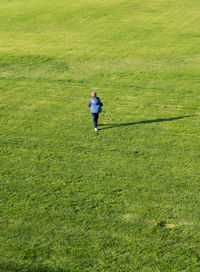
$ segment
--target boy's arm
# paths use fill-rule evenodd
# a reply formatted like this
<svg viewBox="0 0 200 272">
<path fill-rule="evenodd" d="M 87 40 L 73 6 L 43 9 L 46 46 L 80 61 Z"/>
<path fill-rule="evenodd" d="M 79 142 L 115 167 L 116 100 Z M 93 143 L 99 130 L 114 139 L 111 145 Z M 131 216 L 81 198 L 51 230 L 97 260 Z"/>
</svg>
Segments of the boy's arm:
<svg viewBox="0 0 200 272">
<path fill-rule="evenodd" d="M 100 106 L 103 106 L 103 104 L 100 100 Z"/>
<path fill-rule="evenodd" d="M 89 108 L 91 105 L 91 101 L 89 101 L 88 106 Z"/>
</svg>

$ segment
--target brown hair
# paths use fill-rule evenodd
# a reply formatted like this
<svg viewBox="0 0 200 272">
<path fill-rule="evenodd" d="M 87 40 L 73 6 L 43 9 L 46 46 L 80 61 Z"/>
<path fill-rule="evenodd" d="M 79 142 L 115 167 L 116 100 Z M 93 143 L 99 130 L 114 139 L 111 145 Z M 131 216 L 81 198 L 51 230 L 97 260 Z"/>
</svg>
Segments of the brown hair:
<svg viewBox="0 0 200 272">
<path fill-rule="evenodd" d="M 97 94 L 94 90 L 91 94 L 92 97 L 96 97 L 97 95 Z"/>
</svg>

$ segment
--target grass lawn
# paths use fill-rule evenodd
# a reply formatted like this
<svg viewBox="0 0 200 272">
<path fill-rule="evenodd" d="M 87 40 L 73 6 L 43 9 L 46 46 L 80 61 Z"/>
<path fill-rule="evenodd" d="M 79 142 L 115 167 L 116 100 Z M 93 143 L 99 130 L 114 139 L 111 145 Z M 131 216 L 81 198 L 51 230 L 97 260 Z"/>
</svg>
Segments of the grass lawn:
<svg viewBox="0 0 200 272">
<path fill-rule="evenodd" d="M 180 271 L 195 272 L 200 271 L 200 126 L 200 5 L 199 0 L 174 1 L 170 0 L 50 0 L 10 0 L 1 2 L 0 31 L 0 208 L 0 272 L 136 272 Z M 97 91 L 104 105 L 100 116 L 98 133 L 94 132 L 90 111 L 87 107 L 91 91 Z"/>
</svg>

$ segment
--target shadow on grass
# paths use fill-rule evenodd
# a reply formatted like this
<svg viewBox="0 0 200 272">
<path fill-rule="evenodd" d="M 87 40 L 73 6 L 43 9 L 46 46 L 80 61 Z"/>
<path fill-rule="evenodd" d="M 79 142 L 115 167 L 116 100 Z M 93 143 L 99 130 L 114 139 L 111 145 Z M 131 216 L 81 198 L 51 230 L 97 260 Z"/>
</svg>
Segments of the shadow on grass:
<svg viewBox="0 0 200 272">
<path fill-rule="evenodd" d="M 165 122 L 179 120 L 185 118 L 191 117 L 195 115 L 191 115 L 189 116 L 183 116 L 168 118 L 160 118 L 151 120 L 147 120 L 135 122 L 126 123 L 116 124 L 99 124 L 101 130 L 105 129 L 109 129 L 117 127 L 125 126 L 129 126 L 141 124 L 147 124 L 152 123 Z"/>
</svg>

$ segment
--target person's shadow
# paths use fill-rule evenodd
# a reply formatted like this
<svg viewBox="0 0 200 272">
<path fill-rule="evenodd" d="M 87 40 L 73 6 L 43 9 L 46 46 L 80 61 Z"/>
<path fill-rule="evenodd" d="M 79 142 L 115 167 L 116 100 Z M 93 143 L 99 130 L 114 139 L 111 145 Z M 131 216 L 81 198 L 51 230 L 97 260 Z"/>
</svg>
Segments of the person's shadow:
<svg viewBox="0 0 200 272">
<path fill-rule="evenodd" d="M 147 120 L 135 122 L 126 123 L 114 124 L 101 124 L 97 125 L 103 128 L 100 128 L 100 130 L 107 129 L 109 129 L 117 127 L 126 126 L 130 126 L 140 124 L 147 124 L 152 123 L 163 122 L 179 120 L 185 118 L 191 117 L 194 115 L 189 115 L 191 116 L 183 116 L 167 118 L 160 118 L 151 120 Z"/>
</svg>

